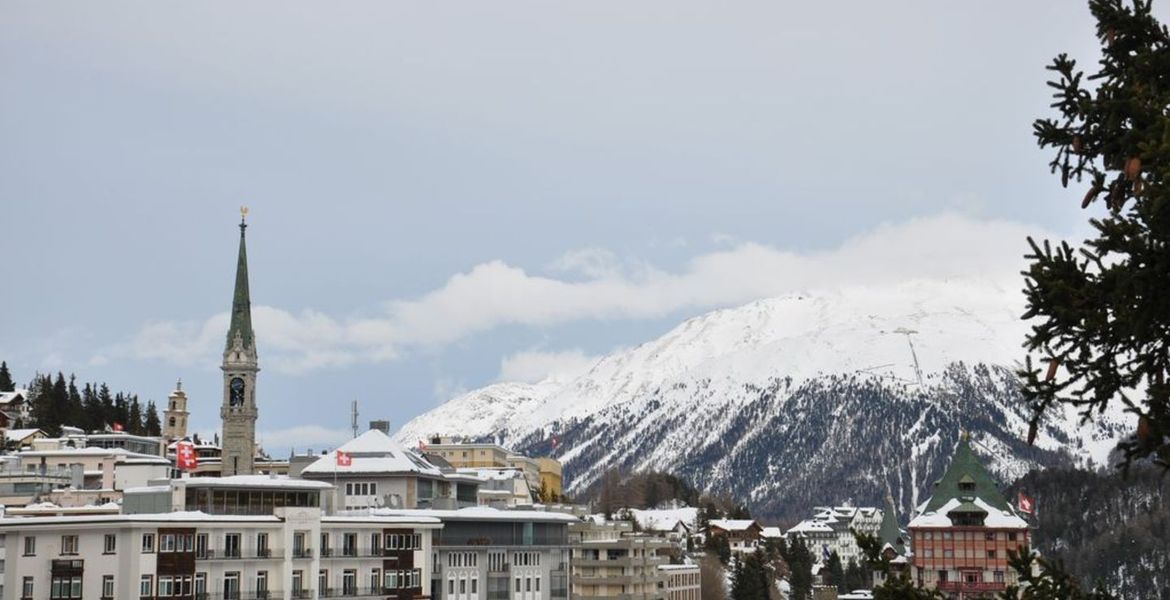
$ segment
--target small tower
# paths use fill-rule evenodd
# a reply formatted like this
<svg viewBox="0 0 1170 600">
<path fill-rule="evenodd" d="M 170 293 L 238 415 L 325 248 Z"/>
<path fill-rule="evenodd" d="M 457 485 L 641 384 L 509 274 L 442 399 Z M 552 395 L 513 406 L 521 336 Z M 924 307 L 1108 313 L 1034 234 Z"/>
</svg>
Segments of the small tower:
<svg viewBox="0 0 1170 600">
<path fill-rule="evenodd" d="M 240 239 L 232 311 L 221 368 L 223 372 L 224 387 L 221 414 L 223 432 L 222 441 L 222 476 L 253 474 L 255 453 L 255 424 L 258 414 L 255 395 L 256 378 L 259 368 L 251 317 L 245 237 L 247 208 L 241 208 Z"/>
<path fill-rule="evenodd" d="M 187 423 L 189 414 L 187 410 L 187 397 L 182 388 L 181 378 L 176 385 L 176 389 L 168 396 L 168 406 L 164 413 L 164 420 L 162 434 L 165 440 L 169 442 L 182 439 L 187 436 Z"/>
</svg>

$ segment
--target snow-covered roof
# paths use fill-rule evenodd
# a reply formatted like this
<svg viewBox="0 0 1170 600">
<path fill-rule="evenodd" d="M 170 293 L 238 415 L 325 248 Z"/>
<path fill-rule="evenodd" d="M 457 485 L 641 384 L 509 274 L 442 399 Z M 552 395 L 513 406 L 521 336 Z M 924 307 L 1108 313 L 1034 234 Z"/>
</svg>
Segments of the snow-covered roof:
<svg viewBox="0 0 1170 600">
<path fill-rule="evenodd" d="M 795 526 L 786 531 L 787 534 L 833 533 L 835 530 L 823 520 L 815 519 L 809 519 L 800 522 Z"/>
<path fill-rule="evenodd" d="M 8 440 L 22 440 L 38 433 L 43 433 L 42 430 L 35 428 L 24 428 L 20 429 L 9 429 L 4 433 Z"/>
<path fill-rule="evenodd" d="M 641 528 L 650 531 L 670 531 L 676 529 L 680 522 L 687 530 L 694 530 L 697 518 L 698 509 L 693 507 L 682 507 L 671 509 L 631 509 L 630 511 Z"/>
<path fill-rule="evenodd" d="M 280 475 L 276 476 L 268 475 L 237 475 L 225 477 L 199 477 L 181 480 L 185 482 L 188 488 L 207 487 L 234 488 L 269 488 L 321 490 L 332 489 L 332 484 L 321 481 L 307 480 Z"/>
<path fill-rule="evenodd" d="M 761 532 L 761 536 L 765 538 L 780 538 L 784 536 L 784 532 L 778 527 L 763 527 Z"/>
<path fill-rule="evenodd" d="M 9 392 L 0 392 L 0 405 L 5 405 L 10 403 L 18 398 L 23 399 L 28 399 L 28 390 L 24 389 L 16 389 Z"/>
<path fill-rule="evenodd" d="M 370 513 L 375 515 L 421 517 L 429 516 L 438 518 L 442 520 L 487 520 L 510 521 L 538 521 L 572 523 L 579 522 L 578 518 L 565 513 L 530 510 L 504 510 L 483 506 L 476 506 L 459 509 L 446 510 L 426 509 L 395 509 L 383 508 L 375 509 Z"/>
<path fill-rule="evenodd" d="M 131 452 L 121 448 L 107 448 L 95 447 L 73 448 L 66 447 L 52 450 L 28 450 L 17 453 L 22 457 L 68 457 L 72 456 L 79 457 L 95 457 L 118 456 L 127 459 L 146 459 L 167 462 L 164 458 L 154 455 Z"/>
<path fill-rule="evenodd" d="M 513 468 L 459 468 L 455 471 L 460 474 L 471 475 L 481 479 L 500 481 L 508 481 L 516 479 L 524 479 L 524 474 L 521 470 Z"/>
<path fill-rule="evenodd" d="M 753 527 L 759 528 L 759 525 L 753 520 L 713 519 L 709 521 L 710 527 L 715 527 L 727 531 L 745 531 Z"/>
<path fill-rule="evenodd" d="M 328 475 L 413 473 L 430 475 L 438 477 L 443 475 L 441 470 L 414 452 L 407 450 L 401 445 L 379 430 L 371 429 L 321 457 L 302 470 L 302 475 L 307 474 L 322 476 Z M 339 451 L 350 455 L 352 463 L 347 466 L 338 465 L 336 457 Z"/>
<path fill-rule="evenodd" d="M 968 500 L 953 497 L 937 510 L 922 513 L 910 521 L 909 528 L 950 527 L 954 524 L 947 515 L 962 504 L 972 503 L 987 514 L 984 523 L 984 527 L 993 528 L 1025 529 L 1029 526 L 1023 519 L 1008 510 L 1002 510 L 992 506 L 979 497 Z"/>
</svg>

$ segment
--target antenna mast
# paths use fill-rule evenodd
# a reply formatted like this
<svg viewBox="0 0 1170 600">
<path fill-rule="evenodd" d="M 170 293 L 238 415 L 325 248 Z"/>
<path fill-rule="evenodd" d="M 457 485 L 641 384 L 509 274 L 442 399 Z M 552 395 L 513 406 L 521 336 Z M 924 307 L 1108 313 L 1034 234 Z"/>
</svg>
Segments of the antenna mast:
<svg viewBox="0 0 1170 600">
<path fill-rule="evenodd" d="M 357 401 L 355 400 L 351 402 L 351 426 L 354 438 L 358 437 L 358 414 Z"/>
</svg>

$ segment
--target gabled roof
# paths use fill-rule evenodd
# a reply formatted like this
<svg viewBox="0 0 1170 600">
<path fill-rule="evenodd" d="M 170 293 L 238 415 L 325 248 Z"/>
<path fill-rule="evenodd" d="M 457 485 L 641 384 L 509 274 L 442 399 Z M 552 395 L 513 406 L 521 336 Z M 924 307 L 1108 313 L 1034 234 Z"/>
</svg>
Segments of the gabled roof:
<svg viewBox="0 0 1170 600">
<path fill-rule="evenodd" d="M 19 400 L 24 401 L 28 396 L 28 390 L 24 389 L 18 389 L 8 392 L 0 392 L 0 405 L 6 405 L 14 401 Z"/>
<path fill-rule="evenodd" d="M 881 524 L 878 535 L 879 540 L 883 543 L 883 553 L 886 547 L 892 548 L 898 556 L 904 556 L 907 552 L 906 541 L 906 537 L 901 530 L 898 524 L 896 511 L 891 497 L 886 495 Z"/>
<path fill-rule="evenodd" d="M 992 506 L 979 497 L 969 501 L 961 500 L 957 498 L 951 499 L 936 510 L 928 510 L 913 519 L 908 525 L 912 528 L 935 527 L 949 527 L 953 525 L 949 515 L 962 507 L 988 513 L 984 520 L 984 527 L 1005 529 L 1026 529 L 1028 526 L 1026 522 L 1009 509 L 1002 510 Z"/>
<path fill-rule="evenodd" d="M 951 500 L 959 498 L 981 498 L 987 504 L 1001 511 L 1010 510 L 1010 505 L 998 488 L 995 479 L 979 460 L 970 446 L 968 434 L 964 433 L 960 438 L 954 456 L 943 477 L 936 483 L 931 497 L 926 504 L 925 511 L 936 511 Z"/>
<path fill-rule="evenodd" d="M 709 526 L 713 528 L 718 528 L 727 531 L 745 531 L 753 528 L 760 532 L 763 529 L 753 520 L 713 519 L 709 521 Z"/>
<path fill-rule="evenodd" d="M 16 441 L 23 440 L 31 436 L 34 436 L 39 433 L 41 437 L 46 437 L 43 431 L 35 428 L 27 429 L 10 429 L 5 432 L 6 439 Z"/>
<path fill-rule="evenodd" d="M 321 457 L 302 470 L 302 475 L 307 474 L 322 476 L 353 474 L 383 474 L 412 473 L 430 475 L 438 477 L 442 475 L 441 470 L 413 452 L 406 449 L 380 430 L 371 429 Z M 336 458 L 338 450 L 350 455 L 352 460 L 349 466 L 337 465 Z"/>
</svg>

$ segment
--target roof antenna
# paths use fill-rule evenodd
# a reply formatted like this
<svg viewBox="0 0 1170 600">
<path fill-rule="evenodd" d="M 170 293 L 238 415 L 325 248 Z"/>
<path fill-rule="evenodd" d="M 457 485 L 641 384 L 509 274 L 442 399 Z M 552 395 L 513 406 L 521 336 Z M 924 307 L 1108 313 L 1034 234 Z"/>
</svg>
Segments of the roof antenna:
<svg viewBox="0 0 1170 600">
<path fill-rule="evenodd" d="M 354 438 L 358 437 L 358 417 L 359 415 L 357 406 L 357 402 L 355 399 L 351 404 L 351 426 Z"/>
</svg>

